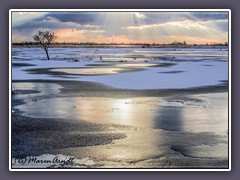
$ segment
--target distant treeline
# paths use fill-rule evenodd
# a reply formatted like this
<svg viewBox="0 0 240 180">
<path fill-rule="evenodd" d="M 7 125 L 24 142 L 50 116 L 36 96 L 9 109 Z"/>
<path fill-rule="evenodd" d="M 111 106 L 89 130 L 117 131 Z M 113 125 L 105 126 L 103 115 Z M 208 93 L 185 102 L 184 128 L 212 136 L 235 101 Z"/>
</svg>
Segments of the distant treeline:
<svg viewBox="0 0 240 180">
<path fill-rule="evenodd" d="M 162 47 L 186 47 L 213 46 L 228 46 L 228 43 L 221 43 L 215 44 L 217 43 L 205 44 L 187 44 L 184 40 L 183 42 L 179 42 L 175 41 L 175 42 L 168 44 L 163 44 L 151 43 L 153 44 L 145 43 L 127 43 L 129 44 L 123 43 L 103 43 L 85 42 L 76 43 L 70 42 L 55 42 L 50 45 L 53 47 L 86 47 L 92 48 L 97 47 L 95 48 L 120 47 L 131 47 L 152 48 L 157 47 L 155 48 Z M 15 42 L 11 44 L 13 45 L 11 46 L 15 47 L 21 46 L 26 47 L 40 47 L 40 45 L 36 42 Z"/>
</svg>

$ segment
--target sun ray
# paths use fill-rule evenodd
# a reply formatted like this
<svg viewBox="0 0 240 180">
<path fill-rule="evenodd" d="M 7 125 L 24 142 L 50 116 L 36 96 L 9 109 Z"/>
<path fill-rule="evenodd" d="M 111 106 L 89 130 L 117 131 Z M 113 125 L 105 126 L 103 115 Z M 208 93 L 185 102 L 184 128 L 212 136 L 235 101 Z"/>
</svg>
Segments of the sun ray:
<svg viewBox="0 0 240 180">
<path fill-rule="evenodd" d="M 118 11 L 108 12 L 75 12 L 73 17 L 68 14 L 72 12 L 60 12 L 56 13 L 50 12 L 14 12 L 12 17 L 13 21 L 13 41 L 31 41 L 33 34 L 40 30 L 48 30 L 56 32 L 59 38 L 56 40 L 59 42 L 84 42 L 107 43 L 171 43 L 175 41 L 188 41 L 188 43 L 207 43 L 211 42 L 218 43 L 228 42 L 228 17 L 225 18 L 226 12 L 143 12 L 131 11 L 133 12 Z"/>
</svg>

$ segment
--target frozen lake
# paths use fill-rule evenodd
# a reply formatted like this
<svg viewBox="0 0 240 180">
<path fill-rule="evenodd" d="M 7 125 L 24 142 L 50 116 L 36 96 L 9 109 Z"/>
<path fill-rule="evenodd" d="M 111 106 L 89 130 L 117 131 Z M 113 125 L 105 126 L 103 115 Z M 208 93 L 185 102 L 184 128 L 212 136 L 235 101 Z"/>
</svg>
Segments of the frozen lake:
<svg viewBox="0 0 240 180">
<path fill-rule="evenodd" d="M 65 161 L 74 158 L 75 162 L 70 166 L 66 165 L 60 167 L 87 168 L 228 168 L 229 144 L 228 135 L 229 131 L 228 96 L 227 88 L 228 76 L 228 47 L 210 47 L 208 48 L 59 48 L 49 48 L 51 60 L 47 60 L 43 50 L 39 48 L 12 48 L 12 80 L 26 80 L 22 82 L 12 82 L 12 89 L 14 93 L 12 97 L 12 132 L 13 152 L 12 165 L 17 168 L 43 168 L 48 167 L 59 168 L 58 164 L 43 163 L 43 164 L 29 163 L 23 164 L 19 163 L 18 158 L 23 156 L 50 161 L 56 157 Z M 227 83 L 222 86 L 214 86 L 222 83 Z"/>
</svg>

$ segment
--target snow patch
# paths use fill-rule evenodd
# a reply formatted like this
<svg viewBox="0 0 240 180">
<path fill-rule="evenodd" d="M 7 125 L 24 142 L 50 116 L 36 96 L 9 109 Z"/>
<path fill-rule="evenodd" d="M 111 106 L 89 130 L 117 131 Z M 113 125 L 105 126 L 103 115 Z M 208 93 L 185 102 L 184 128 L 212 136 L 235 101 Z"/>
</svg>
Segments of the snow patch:
<svg viewBox="0 0 240 180">
<path fill-rule="evenodd" d="M 100 83 L 117 88 L 128 89 L 159 89 L 180 88 L 184 88 L 204 86 L 215 85 L 228 80 L 228 53 L 227 49 L 211 48 L 186 48 L 182 49 L 166 48 L 150 48 L 146 50 L 139 48 L 99 48 L 51 48 L 49 52 L 52 60 L 44 60 L 45 53 L 40 49 L 38 48 L 13 48 L 12 62 L 25 63 L 29 63 L 37 66 L 26 66 L 12 69 L 12 80 L 31 80 L 35 79 L 50 80 L 72 80 L 72 78 L 77 81 L 87 81 Z M 95 76 L 86 76 L 72 75 L 71 77 L 63 75 L 59 76 L 47 74 L 32 74 L 26 71 L 27 69 L 36 68 L 85 68 L 92 64 L 96 64 L 96 66 L 91 66 L 92 69 L 99 69 L 104 68 L 97 66 L 98 64 L 105 65 L 115 63 L 117 67 L 143 67 L 144 71 L 118 73 L 98 74 Z M 160 63 L 174 63 L 174 66 L 156 67 L 152 65 Z M 162 73 L 165 72 L 175 72 L 180 71 L 183 73 Z M 112 59 L 111 63 L 109 62 L 103 62 L 108 59 Z M 129 59 L 135 63 L 124 62 L 130 60 Z M 98 57 L 102 56 L 102 60 Z M 113 69 L 110 72 L 117 70 Z"/>
</svg>

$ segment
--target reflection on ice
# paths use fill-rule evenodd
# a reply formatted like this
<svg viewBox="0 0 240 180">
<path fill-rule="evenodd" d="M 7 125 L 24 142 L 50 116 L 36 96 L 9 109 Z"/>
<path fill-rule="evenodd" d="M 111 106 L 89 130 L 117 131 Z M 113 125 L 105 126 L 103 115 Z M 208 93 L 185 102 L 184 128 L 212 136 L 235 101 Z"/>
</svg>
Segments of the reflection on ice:
<svg viewBox="0 0 240 180">
<path fill-rule="evenodd" d="M 214 94 L 192 95 L 191 98 L 202 99 L 197 106 L 194 100 L 191 102 L 186 100 L 186 104 L 183 99 L 180 104 L 172 103 L 168 99 L 160 98 L 144 98 L 144 97 L 124 99 L 106 98 L 86 98 L 82 97 L 68 98 L 60 98 L 62 97 L 55 98 L 43 99 L 30 104 L 17 106 L 16 108 L 22 111 L 24 115 L 32 117 L 53 118 L 65 118 L 78 120 L 82 120 L 100 123 L 107 123 L 142 127 L 147 128 L 162 129 L 170 131 L 202 132 L 222 133 L 226 135 L 227 131 L 228 115 L 227 93 L 218 93 Z"/>
<path fill-rule="evenodd" d="M 183 121 L 183 126 L 185 131 L 190 131 L 192 130 L 196 132 L 208 132 L 219 133 L 223 133 L 223 135 L 227 135 L 228 133 L 228 97 L 227 93 L 218 93 L 214 94 L 210 94 L 196 95 L 192 97 L 194 97 L 207 100 L 207 101 L 206 105 L 201 108 L 195 108 L 194 111 L 190 108 L 184 108 L 183 111 L 184 115 L 184 119 L 189 119 L 189 121 Z"/>
<path fill-rule="evenodd" d="M 61 86 L 53 83 L 32 83 L 28 82 L 24 83 L 23 82 L 19 83 L 12 83 L 12 91 L 16 92 L 15 93 L 14 98 L 17 99 L 23 99 L 25 103 L 26 102 L 30 102 L 34 99 L 41 96 L 51 96 L 56 94 L 60 92 L 60 90 Z M 30 90 L 34 90 L 37 92 L 33 93 L 23 93 L 24 91 L 28 91 Z"/>
</svg>

